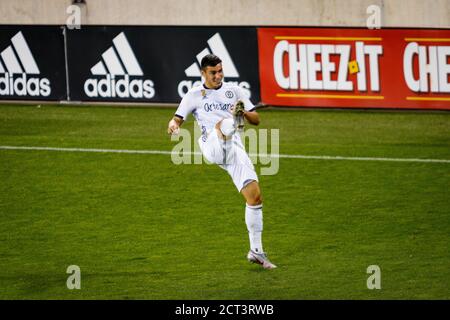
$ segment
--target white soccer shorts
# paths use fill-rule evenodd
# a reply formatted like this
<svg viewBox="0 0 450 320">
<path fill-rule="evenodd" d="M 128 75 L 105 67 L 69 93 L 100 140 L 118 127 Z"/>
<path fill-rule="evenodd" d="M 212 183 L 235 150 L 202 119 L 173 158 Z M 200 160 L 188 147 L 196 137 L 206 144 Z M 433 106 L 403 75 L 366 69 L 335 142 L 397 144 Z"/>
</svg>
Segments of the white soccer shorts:
<svg viewBox="0 0 450 320">
<path fill-rule="evenodd" d="M 245 150 L 238 133 L 236 132 L 230 140 L 224 141 L 218 137 L 216 130 L 214 128 L 208 133 L 206 141 L 203 141 L 202 136 L 198 141 L 201 150 L 204 156 L 209 162 L 217 164 L 222 168 L 228 172 L 239 192 L 248 184 L 253 181 L 259 181 L 253 165 Z"/>
</svg>

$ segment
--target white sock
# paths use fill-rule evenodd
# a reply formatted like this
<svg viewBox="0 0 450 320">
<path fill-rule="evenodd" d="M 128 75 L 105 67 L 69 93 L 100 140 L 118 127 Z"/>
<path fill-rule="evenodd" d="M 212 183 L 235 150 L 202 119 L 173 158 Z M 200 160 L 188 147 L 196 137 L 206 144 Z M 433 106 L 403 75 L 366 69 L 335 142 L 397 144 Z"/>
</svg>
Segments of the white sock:
<svg viewBox="0 0 450 320">
<path fill-rule="evenodd" d="M 262 208 L 262 204 L 253 206 L 246 204 L 245 216 L 245 220 L 249 234 L 250 244 L 251 250 L 258 253 L 262 253 L 263 251 L 262 242 L 263 220 Z"/>
</svg>

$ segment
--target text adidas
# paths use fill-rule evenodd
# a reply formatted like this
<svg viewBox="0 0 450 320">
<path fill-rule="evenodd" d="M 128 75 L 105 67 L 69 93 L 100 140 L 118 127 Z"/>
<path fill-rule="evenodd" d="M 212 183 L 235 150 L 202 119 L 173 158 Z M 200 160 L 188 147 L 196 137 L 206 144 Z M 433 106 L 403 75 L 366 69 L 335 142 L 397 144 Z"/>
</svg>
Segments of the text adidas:
<svg viewBox="0 0 450 320">
<path fill-rule="evenodd" d="M 134 79 L 130 80 L 129 74 L 116 79 L 114 75 L 107 74 L 106 77 L 100 79 L 94 78 L 88 78 L 84 84 L 84 89 L 87 96 L 92 97 L 111 97 L 130 98 L 128 97 L 137 98 L 145 98 L 150 99 L 154 97 L 155 93 L 154 84 L 152 80 L 148 79 Z"/>
<path fill-rule="evenodd" d="M 11 95 L 26 96 L 49 96 L 51 93 L 50 81 L 46 78 L 41 78 L 33 77 L 27 78 L 27 76 L 24 72 L 21 76 L 15 76 L 8 73 L 4 73 L 4 75 L 0 77 L 0 95 L 3 96 Z"/>
</svg>

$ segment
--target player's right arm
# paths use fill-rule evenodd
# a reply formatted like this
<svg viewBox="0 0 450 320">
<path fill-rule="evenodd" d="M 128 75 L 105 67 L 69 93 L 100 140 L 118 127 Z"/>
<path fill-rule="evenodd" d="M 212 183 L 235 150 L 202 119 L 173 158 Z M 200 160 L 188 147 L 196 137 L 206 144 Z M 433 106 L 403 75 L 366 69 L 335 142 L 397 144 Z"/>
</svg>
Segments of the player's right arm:
<svg viewBox="0 0 450 320">
<path fill-rule="evenodd" d="M 191 92 L 188 92 L 183 98 L 178 107 L 173 118 L 169 121 L 167 132 L 170 134 L 177 134 L 179 129 L 182 124 L 186 119 L 189 113 L 191 113 L 194 109 L 194 105 L 192 100 L 192 96 Z"/>
<path fill-rule="evenodd" d="M 176 115 L 169 121 L 168 128 L 168 130 L 167 130 L 169 134 L 173 134 L 173 133 L 178 131 L 179 127 L 181 127 L 181 126 L 184 121 L 183 119 Z"/>
</svg>

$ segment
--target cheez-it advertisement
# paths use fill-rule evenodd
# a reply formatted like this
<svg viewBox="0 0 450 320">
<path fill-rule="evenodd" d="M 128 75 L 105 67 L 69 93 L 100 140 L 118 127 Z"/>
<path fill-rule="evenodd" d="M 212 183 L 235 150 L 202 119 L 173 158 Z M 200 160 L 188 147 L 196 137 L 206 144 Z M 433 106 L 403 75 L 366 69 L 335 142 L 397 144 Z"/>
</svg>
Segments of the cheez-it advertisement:
<svg viewBox="0 0 450 320">
<path fill-rule="evenodd" d="M 450 109 L 450 30 L 414 29 L 383 29 L 373 30 L 358 28 L 258 28 L 259 68 L 261 84 L 261 99 L 264 104 L 283 106 L 329 107 L 403 108 L 408 109 Z"/>
</svg>

